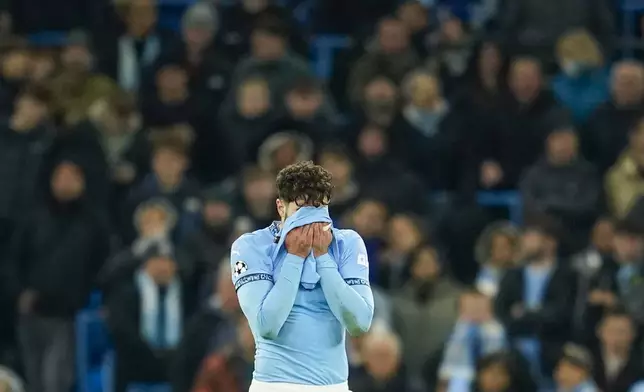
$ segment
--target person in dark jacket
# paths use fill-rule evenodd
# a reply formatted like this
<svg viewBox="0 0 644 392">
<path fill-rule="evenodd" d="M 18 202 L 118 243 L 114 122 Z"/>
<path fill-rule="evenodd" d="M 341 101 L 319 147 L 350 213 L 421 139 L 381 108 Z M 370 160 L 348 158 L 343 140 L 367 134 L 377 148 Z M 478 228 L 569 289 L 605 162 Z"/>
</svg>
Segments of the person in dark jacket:
<svg viewBox="0 0 644 392">
<path fill-rule="evenodd" d="M 277 1 L 267 0 L 243 0 L 234 3 L 230 6 L 220 8 L 221 26 L 217 39 L 218 46 L 235 62 L 243 58 L 249 51 L 252 44 L 252 30 L 255 25 L 267 19 L 277 19 L 287 27 L 290 34 L 290 44 L 298 54 L 309 55 L 306 37 L 298 28 L 297 24 L 289 10 L 279 6 Z"/>
<path fill-rule="evenodd" d="M 481 184 L 490 189 L 514 189 L 523 171 L 538 160 L 542 154 L 542 147 L 550 130 L 567 126 L 570 122 L 568 113 L 557 104 L 553 96 L 545 89 L 541 65 L 537 60 L 530 58 L 517 58 L 511 65 L 508 79 L 509 93 L 503 97 L 496 113 L 493 126 L 484 127 L 483 132 L 472 134 L 474 149 L 474 155 L 480 163 L 477 167 Z"/>
<path fill-rule="evenodd" d="M 530 167 L 524 175 L 520 184 L 521 191 L 527 215 L 538 213 L 551 214 L 561 220 L 569 233 L 566 251 L 579 251 L 584 245 L 588 237 L 588 229 L 595 220 L 600 206 L 601 192 L 601 183 L 594 166 L 578 155 L 578 139 L 574 130 L 570 128 L 560 128 L 553 131 L 547 136 L 545 158 Z"/>
<path fill-rule="evenodd" d="M 381 330 L 377 328 L 369 333 L 362 344 L 362 354 L 365 362 L 361 367 L 352 372 L 349 381 L 349 387 L 354 392 L 370 392 L 374 391 L 385 392 L 391 392 L 408 391 L 410 387 L 407 377 L 405 369 L 401 362 L 402 355 L 401 350 L 401 344 L 397 336 L 393 333 L 385 329 Z"/>
<path fill-rule="evenodd" d="M 529 362 L 531 369 L 537 380 L 550 376 L 562 346 L 568 339 L 570 331 L 570 320 L 574 303 L 575 281 L 568 269 L 563 265 L 557 263 L 558 227 L 547 218 L 539 218 L 525 227 L 522 239 L 522 259 L 526 264 L 522 267 L 507 272 L 502 281 L 495 302 L 495 312 L 504 325 L 510 341 L 514 343 Z"/>
<path fill-rule="evenodd" d="M 199 229 L 187 237 L 185 241 L 178 247 L 178 256 L 182 264 L 189 268 L 189 274 L 185 277 L 198 289 L 200 294 L 210 293 L 213 280 L 217 275 L 219 263 L 227 254 L 233 239 L 233 193 L 219 187 L 214 187 L 203 192 L 203 200 L 202 223 Z"/>
<path fill-rule="evenodd" d="M 243 318 L 235 292 L 229 276 L 229 261 L 226 256 L 217 269 L 218 273 L 213 281 L 214 288 L 209 298 L 199 311 L 186 323 L 186 332 L 178 347 L 176 356 L 172 382 L 175 392 L 189 392 L 193 390 L 200 368 L 204 368 L 205 362 L 210 361 L 209 357 L 213 355 L 220 356 L 231 349 L 231 343 L 235 341 L 238 318 Z"/>
<path fill-rule="evenodd" d="M 169 245 L 153 244 L 146 250 L 141 267 L 132 278 L 127 280 L 111 295 L 107 304 L 107 323 L 113 339 L 116 354 L 115 385 L 115 392 L 125 392 L 130 383 L 156 383 L 168 381 L 175 351 L 183 335 L 185 321 L 190 315 L 193 298 L 186 294 L 186 288 L 177 275 L 177 266 Z"/>
<path fill-rule="evenodd" d="M 3 121 L 0 127 L 0 182 L 2 189 L 0 196 L 0 244 L 5 244 L 15 226 L 20 220 L 32 207 L 37 198 L 36 185 L 43 170 L 44 162 L 51 147 L 55 133 L 54 129 L 49 125 L 50 114 L 51 94 L 48 89 L 38 86 L 34 86 L 24 90 L 19 94 L 13 114 L 8 121 Z"/>
<path fill-rule="evenodd" d="M 173 131 L 167 131 L 153 139 L 152 173 L 144 178 L 138 185 L 134 187 L 129 197 L 126 210 L 127 218 L 122 222 L 131 222 L 132 213 L 140 203 L 155 198 L 166 198 L 177 212 L 177 222 L 171 238 L 178 244 L 191 233 L 198 229 L 201 218 L 201 205 L 199 194 L 198 184 L 188 177 L 186 173 L 189 164 L 188 147 L 184 136 Z M 134 239 L 133 228 L 129 225 L 126 232 L 126 242 L 131 243 Z"/>
<path fill-rule="evenodd" d="M 615 64 L 611 71 L 610 91 L 611 95 L 609 100 L 603 103 L 592 113 L 583 129 L 582 142 L 584 156 L 596 165 L 603 175 L 617 160 L 624 148 L 628 145 L 629 133 L 639 119 L 644 108 L 644 68 L 641 63 L 630 61 L 624 61 Z"/>
<path fill-rule="evenodd" d="M 607 313 L 604 317 L 597 332 L 600 343 L 592 349 L 594 360 L 593 373 L 596 384 L 602 391 L 619 392 L 629 392 L 632 385 L 643 377 L 644 370 L 641 350 L 634 343 L 636 336 L 636 327 L 635 322 L 631 316 L 623 310 L 616 309 Z"/>
<path fill-rule="evenodd" d="M 76 163 L 66 160 L 56 166 L 51 177 L 50 188 L 45 202 L 34 211 L 14 237 L 6 267 L 11 269 L 10 280 L 3 284 L 15 294 L 19 317 L 18 332 L 30 391 L 57 392 L 68 392 L 74 381 L 74 315 L 85 305 L 97 274 L 109 251 L 109 239 L 104 217 L 89 204 L 85 196 L 84 172 Z"/>
</svg>

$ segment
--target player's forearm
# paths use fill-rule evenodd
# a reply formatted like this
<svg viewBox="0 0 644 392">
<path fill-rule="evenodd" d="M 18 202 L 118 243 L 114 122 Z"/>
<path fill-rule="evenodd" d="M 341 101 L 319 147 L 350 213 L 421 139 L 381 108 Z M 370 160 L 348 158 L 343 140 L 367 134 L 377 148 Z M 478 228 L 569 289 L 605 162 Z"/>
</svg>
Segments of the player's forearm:
<svg viewBox="0 0 644 392">
<path fill-rule="evenodd" d="M 252 284 L 242 287 L 238 293 L 241 306 L 248 319 L 253 321 L 254 326 L 259 334 L 266 339 L 275 339 L 291 312 L 299 287 L 303 266 L 303 259 L 289 254 L 285 259 L 278 278 L 270 289 L 266 291 L 266 286 Z M 255 286 L 259 289 L 254 290 Z"/>
<path fill-rule="evenodd" d="M 373 295 L 367 281 L 364 281 L 362 285 L 356 286 L 350 286 L 341 276 L 336 262 L 327 254 L 320 257 L 317 261 L 317 270 L 320 277 L 321 286 L 330 308 L 334 314 L 342 323 L 351 335 L 357 335 L 365 333 L 369 330 L 373 318 L 374 308 L 374 304 Z"/>
</svg>

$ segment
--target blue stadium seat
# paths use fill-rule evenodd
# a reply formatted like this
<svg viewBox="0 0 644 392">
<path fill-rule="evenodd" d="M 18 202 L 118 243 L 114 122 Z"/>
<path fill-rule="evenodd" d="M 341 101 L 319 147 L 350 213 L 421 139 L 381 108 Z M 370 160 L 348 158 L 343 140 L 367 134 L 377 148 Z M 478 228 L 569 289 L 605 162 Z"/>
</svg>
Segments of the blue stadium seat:
<svg viewBox="0 0 644 392">
<path fill-rule="evenodd" d="M 126 392 L 171 392 L 171 386 L 167 384 L 131 384 L 127 386 Z"/>
<path fill-rule="evenodd" d="M 636 26 L 638 22 L 637 19 L 639 12 L 644 11 L 644 1 L 640 0 L 621 0 L 621 6 L 623 21 L 623 31 L 622 33 L 625 39 L 630 40 L 635 39 L 637 29 Z M 632 48 L 628 46 L 623 53 L 625 57 L 632 57 L 634 52 Z"/>
<path fill-rule="evenodd" d="M 477 199 L 479 205 L 490 207 L 508 207 L 510 220 L 519 226 L 522 222 L 523 208 L 521 198 L 517 191 L 499 191 L 497 192 L 479 192 Z"/>
<path fill-rule="evenodd" d="M 348 36 L 340 35 L 320 35 L 315 37 L 314 37 L 311 43 L 313 65 L 316 75 L 321 79 L 326 80 L 330 79 L 333 69 L 335 50 L 350 48 L 353 43 L 352 39 Z"/>
<path fill-rule="evenodd" d="M 79 313 L 76 318 L 76 351 L 77 373 L 77 383 L 79 392 L 96 392 L 95 386 L 101 384 L 101 377 L 100 373 L 106 354 L 110 348 L 110 344 L 107 329 L 100 311 L 96 310 L 84 310 Z"/>
</svg>

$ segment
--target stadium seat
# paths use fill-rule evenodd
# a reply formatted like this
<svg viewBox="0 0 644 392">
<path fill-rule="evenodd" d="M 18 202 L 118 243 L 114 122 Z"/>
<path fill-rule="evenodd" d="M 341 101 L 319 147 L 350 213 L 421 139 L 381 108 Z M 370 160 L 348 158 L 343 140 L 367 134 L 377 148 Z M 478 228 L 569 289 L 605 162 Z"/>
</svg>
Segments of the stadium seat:
<svg viewBox="0 0 644 392">
<path fill-rule="evenodd" d="M 640 0 L 621 0 L 621 6 L 623 22 L 623 32 L 622 30 L 623 38 L 628 42 L 632 42 L 636 37 L 637 26 L 638 20 L 637 22 L 638 13 L 644 10 L 644 1 Z M 629 46 L 625 48 L 623 55 L 626 57 L 632 57 L 634 53 L 633 48 Z"/>
<path fill-rule="evenodd" d="M 168 384 L 131 384 L 127 386 L 126 392 L 171 392 L 171 386 Z"/>
<path fill-rule="evenodd" d="M 314 37 L 311 43 L 313 63 L 316 75 L 323 80 L 328 80 L 331 76 L 333 69 L 335 50 L 340 49 L 348 48 L 352 45 L 352 41 L 350 37 L 342 35 L 319 35 L 321 36 Z"/>
<path fill-rule="evenodd" d="M 101 384 L 101 369 L 107 352 L 108 352 L 110 345 L 108 333 L 101 313 L 97 310 L 84 310 L 77 315 L 76 320 L 76 341 L 77 383 L 79 392 L 96 392 L 95 386 Z"/>
<path fill-rule="evenodd" d="M 490 207 L 506 207 L 509 211 L 509 217 L 511 221 L 518 225 L 522 223 L 523 208 L 520 195 L 517 191 L 500 191 L 496 192 L 479 192 L 477 199 L 479 205 Z"/>
</svg>

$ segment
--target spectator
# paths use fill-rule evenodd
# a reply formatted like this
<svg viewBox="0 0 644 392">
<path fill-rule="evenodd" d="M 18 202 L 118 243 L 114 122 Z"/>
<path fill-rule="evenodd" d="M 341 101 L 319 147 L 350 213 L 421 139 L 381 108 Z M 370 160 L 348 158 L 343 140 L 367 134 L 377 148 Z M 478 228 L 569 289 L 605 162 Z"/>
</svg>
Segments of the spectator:
<svg viewBox="0 0 644 392">
<path fill-rule="evenodd" d="M 410 33 L 403 22 L 390 16 L 382 20 L 378 25 L 378 31 L 376 42 L 367 51 L 353 66 L 348 82 L 349 94 L 353 103 L 357 104 L 361 102 L 365 90 L 369 84 L 379 76 L 384 76 L 391 79 L 395 83 L 399 83 L 407 73 L 419 65 L 418 55 L 410 45 Z"/>
<path fill-rule="evenodd" d="M 593 341 L 596 334 L 596 327 L 603 316 L 604 312 L 615 306 L 618 296 L 615 278 L 618 268 L 613 255 L 615 228 L 612 220 L 604 218 L 598 220 L 592 229 L 591 242 L 588 248 L 572 258 L 572 266 L 578 275 L 578 289 L 573 321 L 573 331 L 575 336 L 579 337 L 581 342 Z"/>
<path fill-rule="evenodd" d="M 362 199 L 350 213 L 346 221 L 341 222 L 341 224 L 351 227 L 359 233 L 363 239 L 367 250 L 369 265 L 369 271 L 370 281 L 375 282 L 379 282 L 380 262 L 379 257 L 384 248 L 384 238 L 387 225 L 388 211 L 386 206 L 382 203 L 376 200 L 368 199 Z"/>
<path fill-rule="evenodd" d="M 459 109 L 468 113 L 468 117 L 472 119 L 471 123 L 478 128 L 482 126 L 491 127 L 494 112 L 500 107 L 502 97 L 506 92 L 506 60 L 499 44 L 491 40 L 486 40 L 474 49 L 463 83 L 462 90 L 455 100 Z"/>
<path fill-rule="evenodd" d="M 15 234 L 5 267 L 11 270 L 10 279 L 3 284 L 17 297 L 16 306 L 19 315 L 18 330 L 20 344 L 30 390 L 49 392 L 68 392 L 74 383 L 74 315 L 85 305 L 97 274 L 109 251 L 109 245 L 104 217 L 87 202 L 85 190 L 85 176 L 80 166 L 68 159 L 58 163 L 53 171 L 43 204 L 38 206 Z"/>
<path fill-rule="evenodd" d="M 286 116 L 285 123 L 280 126 L 285 129 L 292 129 L 297 130 L 305 134 L 311 138 L 317 143 L 321 144 L 329 141 L 336 137 L 335 130 L 336 115 L 335 110 L 325 98 L 325 91 L 314 78 L 308 77 L 295 82 L 292 87 L 287 93 L 285 99 Z"/>
<path fill-rule="evenodd" d="M 542 147 L 549 132 L 553 129 L 566 127 L 568 123 L 566 114 L 556 103 L 551 94 L 544 89 L 542 71 L 539 62 L 530 58 L 517 58 L 511 65 L 509 79 L 510 95 L 503 100 L 495 128 L 491 134 L 480 134 L 475 148 L 476 156 L 481 156 L 483 162 L 480 167 L 481 176 L 487 188 L 514 188 L 522 171 L 537 161 L 542 153 Z"/>
<path fill-rule="evenodd" d="M 259 148 L 257 161 L 262 170 L 275 174 L 287 166 L 300 161 L 310 160 L 313 156 L 314 146 L 311 139 L 304 135 L 286 131 L 273 134 L 265 140 Z"/>
<path fill-rule="evenodd" d="M 615 31 L 615 24 L 612 13 L 607 3 L 602 1 L 595 1 L 590 4 L 573 0 L 567 0 L 546 5 L 528 0 L 520 0 L 502 8 L 500 17 L 502 26 L 503 36 L 508 37 L 509 43 L 515 51 L 528 52 L 547 61 L 551 58 L 552 50 L 558 38 L 571 29 L 582 28 L 588 29 L 599 38 L 605 48 L 610 48 Z"/>
<path fill-rule="evenodd" d="M 378 284 L 385 289 L 393 291 L 400 289 L 406 282 L 409 277 L 409 271 L 408 267 L 412 260 L 416 251 L 426 240 L 427 234 L 422 221 L 417 217 L 405 214 L 395 214 L 388 222 L 386 232 L 386 247 L 379 258 L 381 264 L 380 268 L 382 272 L 381 279 Z"/>
<path fill-rule="evenodd" d="M 246 320 L 241 314 L 235 291 L 230 278 L 229 269 L 230 263 L 227 257 L 219 263 L 212 286 L 214 287 L 208 300 L 191 318 L 186 325 L 185 332 L 178 348 L 175 360 L 173 382 L 174 392 L 201 390 L 194 383 L 207 378 L 209 386 L 214 376 L 212 362 L 227 361 L 230 354 L 237 360 L 248 365 L 246 356 L 237 351 L 236 338 L 236 332 L 241 332 L 241 323 Z M 230 371 L 242 371 L 247 370 L 247 366 L 238 367 L 234 366 Z M 235 379 L 243 375 L 235 373 Z M 244 337 L 243 344 L 248 343 Z"/>
<path fill-rule="evenodd" d="M 456 378 L 470 384 L 475 378 L 477 362 L 485 356 L 503 350 L 507 344 L 504 328 L 500 322 L 494 319 L 491 301 L 488 296 L 475 290 L 471 290 L 463 293 L 460 298 L 459 305 L 459 315 L 450 337 L 446 344 L 445 352 L 439 370 L 439 381 L 454 382 Z"/>
<path fill-rule="evenodd" d="M 45 169 L 44 164 L 53 141 L 54 131 L 50 126 L 52 98 L 49 90 L 41 86 L 32 86 L 19 93 L 12 116 L 0 126 L 0 155 L 1 163 L 0 180 L 3 190 L 0 199 L 0 243 L 5 243 L 15 227 L 30 209 L 38 198 L 37 184 L 41 173 Z"/>
<path fill-rule="evenodd" d="M 376 330 L 367 335 L 362 345 L 362 356 L 364 359 L 364 366 L 355 372 L 351 377 L 349 383 L 351 390 L 355 392 L 370 392 L 376 389 L 383 392 L 390 392 L 405 391 L 409 390 L 405 369 L 401 362 L 403 351 L 399 340 L 396 335 L 386 330 Z"/>
<path fill-rule="evenodd" d="M 555 381 L 557 390 L 566 391 L 595 392 L 599 391 L 592 378 L 593 366 L 593 359 L 590 353 L 585 348 L 569 343 L 563 349 L 563 354 L 557 365 L 555 376 Z"/>
<path fill-rule="evenodd" d="M 478 239 L 475 250 L 477 260 L 481 266 L 476 279 L 475 286 L 477 290 L 493 298 L 495 297 L 498 291 L 500 283 L 507 270 L 517 267 L 519 252 L 519 231 L 509 222 L 500 221 L 502 222 L 495 222 L 487 226 Z"/>
<path fill-rule="evenodd" d="M 631 386 L 642 377 L 642 362 L 641 351 L 638 347 L 633 345 L 636 335 L 636 327 L 633 319 L 628 313 L 616 310 L 605 315 L 598 331 L 600 343 L 594 350 L 594 364 L 593 369 L 594 379 L 599 389 L 603 391 L 628 392 Z"/>
<path fill-rule="evenodd" d="M 175 62 L 181 64 L 188 73 L 190 91 L 210 103 L 210 109 L 217 108 L 222 103 L 229 86 L 232 69 L 232 64 L 224 53 L 217 47 L 215 42 L 219 29 L 221 20 L 216 8 L 212 5 L 204 2 L 198 2 L 187 9 L 181 20 L 181 29 L 182 39 L 174 48 L 170 49 L 166 57 L 170 59 L 169 63 Z"/>
<path fill-rule="evenodd" d="M 243 172 L 242 177 L 241 193 L 240 197 L 241 205 L 236 215 L 246 217 L 251 223 L 248 231 L 264 228 L 268 226 L 278 219 L 275 207 L 275 200 L 277 196 L 277 191 L 275 185 L 275 179 L 272 173 L 256 168 L 249 168 Z"/>
<path fill-rule="evenodd" d="M 180 64 L 165 64 L 160 66 L 156 74 L 156 80 L 154 93 L 150 92 L 142 94 L 142 111 L 144 122 L 146 126 L 167 126 L 182 123 L 189 123 L 196 120 L 200 113 L 200 103 L 191 94 L 188 84 L 188 76 L 185 68 Z"/>
<path fill-rule="evenodd" d="M 356 162 L 355 175 L 364 195 L 383 201 L 390 208 L 397 211 L 408 211 L 418 214 L 423 214 L 426 209 L 426 190 L 419 178 L 406 170 L 393 155 L 390 149 L 389 137 L 383 129 L 377 126 L 366 124 L 358 134 L 357 149 L 358 158 Z"/>
<path fill-rule="evenodd" d="M 294 80 L 313 76 L 305 59 L 291 52 L 289 46 L 289 34 L 288 29 L 280 20 L 273 18 L 265 18 L 256 24 L 251 35 L 251 47 L 250 56 L 239 63 L 235 70 L 233 79 L 232 88 L 236 90 L 242 82 L 253 76 L 259 76 L 267 80 L 270 89 L 273 102 L 280 104 L 279 108 L 283 111 L 282 98 L 292 86 Z M 232 102 L 228 102 L 228 106 L 232 106 Z"/>
<path fill-rule="evenodd" d="M 427 245 L 419 250 L 409 265 L 411 279 L 393 299 L 394 329 L 399 332 L 402 343 L 405 364 L 411 378 L 419 378 L 421 369 L 428 357 L 440 349 L 449 336 L 457 319 L 458 301 L 461 290 L 442 270 L 436 249 Z M 419 339 L 417 334 L 418 330 L 431 331 L 432 333 Z M 402 231 L 397 234 L 403 236 Z"/>
<path fill-rule="evenodd" d="M 30 72 L 30 62 L 29 53 L 25 48 L 19 47 L 8 49 L 3 55 L 1 65 L 0 92 L 0 114 L 5 115 L 10 115 L 14 109 L 14 104 L 19 92 L 22 90 Z"/>
<path fill-rule="evenodd" d="M 244 57 L 253 45 L 253 28 L 269 19 L 277 20 L 288 29 L 290 46 L 294 48 L 297 53 L 303 55 L 308 55 L 308 47 L 305 34 L 299 29 L 291 11 L 281 7 L 272 0 L 243 0 L 226 7 L 220 7 L 222 29 L 218 37 L 219 44 L 231 60 L 236 62 Z"/>
<path fill-rule="evenodd" d="M 119 91 L 102 98 L 93 104 L 88 113 L 89 123 L 95 130 L 105 158 L 109 173 L 112 193 L 111 204 L 112 211 L 118 216 L 118 210 L 124 203 L 131 185 L 140 180 L 148 170 L 150 158 L 150 153 L 147 139 L 145 133 L 141 130 L 142 120 L 134 98 L 130 94 Z"/>
<path fill-rule="evenodd" d="M 194 287 L 199 287 L 200 293 L 204 292 L 203 282 L 209 283 L 213 281 L 212 277 L 216 275 L 217 267 L 216 263 L 226 255 L 232 242 L 233 220 L 233 195 L 220 187 L 213 187 L 203 192 L 203 203 L 201 228 L 189 235 L 179 248 L 179 258 L 191 267 L 189 280 Z"/>
<path fill-rule="evenodd" d="M 421 58 L 426 58 L 430 51 L 430 42 L 432 26 L 429 19 L 429 10 L 422 2 L 415 0 L 409 0 L 402 3 L 398 8 L 396 12 L 397 17 L 404 23 L 410 34 L 410 39 L 411 45 Z"/>
<path fill-rule="evenodd" d="M 578 139 L 574 130 L 569 128 L 554 129 L 548 136 L 546 142 L 545 158 L 530 167 L 524 175 L 520 184 L 521 193 L 526 211 L 530 214 L 547 214 L 557 217 L 565 226 L 568 232 L 569 242 L 567 251 L 572 250 L 577 251 L 582 248 L 588 237 L 587 229 L 596 219 L 600 203 L 601 188 L 600 182 L 593 166 L 578 155 Z"/>
<path fill-rule="evenodd" d="M 102 71 L 114 79 L 123 90 L 136 92 L 145 84 L 144 75 L 145 71 L 149 69 L 159 57 L 164 49 L 171 40 L 170 36 L 157 29 L 158 11 L 156 3 L 151 0 L 142 0 L 134 2 L 127 0 L 118 0 L 115 5 L 117 14 L 124 25 L 124 31 L 114 41 L 114 37 L 105 37 L 106 42 L 96 46 L 102 49 L 99 57 Z"/>
<path fill-rule="evenodd" d="M 611 167 L 606 176 L 606 192 L 609 205 L 613 214 L 619 218 L 624 218 L 628 216 L 630 212 L 644 194 L 644 177 L 641 173 L 641 168 L 644 168 L 644 119 L 637 122 L 631 130 L 627 149 L 621 154 L 616 164 Z"/>
<path fill-rule="evenodd" d="M 354 174 L 354 166 L 348 155 L 342 148 L 336 147 L 327 147 L 320 153 L 319 158 L 320 165 L 327 169 L 331 174 L 334 187 L 333 197 L 329 206 L 330 214 L 335 217 L 344 217 L 357 204 L 361 191 L 360 184 L 356 182 Z"/>
<path fill-rule="evenodd" d="M 454 15 L 450 15 L 446 20 L 442 21 L 438 35 L 437 42 L 434 43 L 428 66 L 430 70 L 439 75 L 446 96 L 450 97 L 458 91 L 458 87 L 463 81 L 471 58 L 473 46 L 473 41 L 469 34 L 465 30 L 464 22 Z"/>
<path fill-rule="evenodd" d="M 506 392 L 515 391 L 536 392 L 537 389 L 532 379 L 522 365 L 521 360 L 518 356 L 505 352 L 500 352 L 485 356 L 477 363 L 476 384 L 476 392 Z"/>
<path fill-rule="evenodd" d="M 614 256 L 619 268 L 615 277 L 618 297 L 635 320 L 639 323 L 644 323 L 644 305 L 641 304 L 643 300 L 640 296 L 642 293 L 644 283 L 641 278 L 642 274 L 642 263 L 644 260 L 644 239 L 640 228 L 636 225 L 627 221 L 622 221 L 616 228 L 614 242 Z M 617 299 L 613 299 L 613 305 L 617 303 Z M 612 305 L 608 301 L 607 305 Z M 610 297 L 606 300 L 610 301 Z"/>
<path fill-rule="evenodd" d="M 628 143 L 628 135 L 632 128 L 640 118 L 641 112 L 644 107 L 644 68 L 640 63 L 631 61 L 625 61 L 614 64 L 611 71 L 610 98 L 596 109 L 589 118 L 583 134 L 584 156 L 596 165 L 602 174 L 613 165 Z"/>
<path fill-rule="evenodd" d="M 115 392 L 126 392 L 128 384 L 166 382 L 169 378 L 169 372 L 174 353 L 183 333 L 184 322 L 190 313 L 191 298 L 186 293 L 187 289 L 177 274 L 177 266 L 173 255 L 169 253 L 170 247 L 154 243 L 145 252 L 142 258 L 143 262 L 138 272 L 130 279 L 123 282 L 110 297 L 107 305 L 108 315 L 107 321 L 114 343 L 116 356 L 115 383 Z"/>
<path fill-rule="evenodd" d="M 217 353 L 208 357 L 201 367 L 195 387 L 197 391 L 212 392 L 245 392 L 250 386 L 253 367 L 253 360 L 255 353 L 255 344 L 252 332 L 249 327 L 246 318 L 242 316 L 237 318 L 237 331 L 236 344 L 239 346 L 229 352 Z"/>
<path fill-rule="evenodd" d="M 529 223 L 525 228 L 521 241 L 522 262 L 526 265 L 507 272 L 502 281 L 495 302 L 496 315 L 503 323 L 510 338 L 528 361 L 533 374 L 539 382 L 544 377 L 549 377 L 561 348 L 569 336 L 570 319 L 574 303 L 574 280 L 564 263 L 557 261 L 557 229 L 553 223 L 546 218 Z"/>
<path fill-rule="evenodd" d="M 366 123 L 370 123 L 385 128 L 391 126 L 398 113 L 399 95 L 398 88 L 393 80 L 384 75 L 377 75 L 372 79 L 365 82 L 365 86 L 359 101 L 361 111 L 360 116 L 363 117 Z"/>
<path fill-rule="evenodd" d="M 427 186 L 433 190 L 455 190 L 463 163 L 462 149 L 460 145 L 460 123 L 453 113 L 449 104 L 443 95 L 438 81 L 436 77 L 423 71 L 418 71 L 407 76 L 402 87 L 405 104 L 402 115 L 392 126 L 392 141 L 393 149 L 398 159 L 405 163 L 408 168 L 417 173 Z"/>
<path fill-rule="evenodd" d="M 106 76 L 94 73 L 92 69 L 94 60 L 89 45 L 89 38 L 83 31 L 76 31 L 69 34 L 66 44 L 61 54 L 61 70 L 52 82 L 56 100 L 57 107 L 65 124 L 69 126 L 76 125 L 87 118 L 90 107 L 99 100 L 116 92 L 117 88 L 116 84 Z"/>
<path fill-rule="evenodd" d="M 138 185 L 134 187 L 128 201 L 128 217 L 140 203 L 150 199 L 159 197 L 166 198 L 172 205 L 177 212 L 177 224 L 172 235 L 173 241 L 180 243 L 199 227 L 201 217 L 198 185 L 185 175 L 189 164 L 187 144 L 182 136 L 176 133 L 170 132 L 159 136 L 153 141 L 152 168 L 152 173 L 144 178 Z M 131 229 L 126 232 L 129 233 L 128 243 L 134 239 Z"/>
<path fill-rule="evenodd" d="M 152 199 L 139 204 L 134 213 L 134 226 L 137 232 L 137 238 L 130 246 L 122 249 L 111 257 L 99 274 L 99 284 L 103 292 L 104 298 L 108 297 L 111 291 L 119 286 L 121 282 L 132 278 L 141 263 L 140 259 L 148 248 L 156 243 L 171 246 L 170 240 L 171 234 L 176 224 L 177 217 L 174 207 L 164 199 Z M 186 275 L 186 267 L 184 263 L 182 272 Z"/>
<path fill-rule="evenodd" d="M 584 124 L 593 111 L 602 103 L 609 98 L 608 83 L 608 76 L 599 44 L 586 30 L 574 30 L 559 38 L 557 45 L 557 54 L 559 66 L 561 72 L 556 75 L 552 83 L 555 96 L 560 103 L 571 111 L 576 124 L 580 125 Z"/>
</svg>

